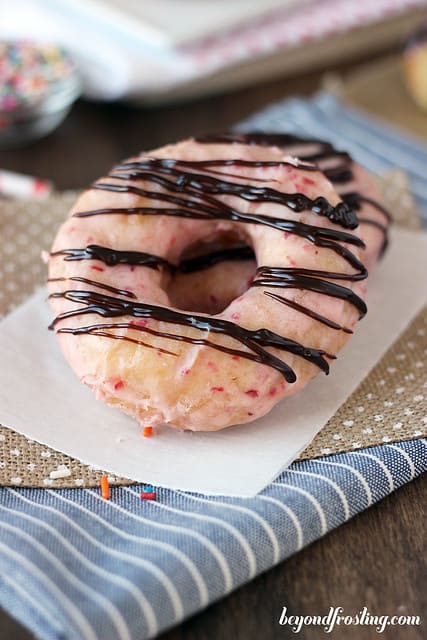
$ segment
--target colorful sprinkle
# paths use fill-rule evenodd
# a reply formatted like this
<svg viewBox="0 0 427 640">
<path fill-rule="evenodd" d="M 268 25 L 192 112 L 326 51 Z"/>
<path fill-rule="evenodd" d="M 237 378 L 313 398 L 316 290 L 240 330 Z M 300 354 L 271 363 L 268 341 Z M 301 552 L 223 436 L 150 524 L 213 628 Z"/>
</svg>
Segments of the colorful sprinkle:
<svg viewBox="0 0 427 640">
<path fill-rule="evenodd" d="M 154 487 L 150 485 L 146 485 L 143 489 L 143 492 L 148 493 L 152 493 L 154 492 L 153 488 Z"/>
<path fill-rule="evenodd" d="M 19 40 L 8 42 L 0 42 L 0 112 L 10 112 L 31 107 L 38 103 L 51 93 L 58 83 L 72 76 L 75 72 L 75 65 L 63 49 L 50 45 L 36 45 L 28 41 Z"/>
<path fill-rule="evenodd" d="M 140 495 L 141 499 L 144 500 L 156 500 L 156 493 L 154 492 L 149 492 L 143 491 Z"/>
<path fill-rule="evenodd" d="M 143 430 L 143 437 L 151 437 L 153 434 L 153 428 L 151 427 L 144 427 Z"/>
<path fill-rule="evenodd" d="M 254 389 L 250 389 L 245 392 L 246 394 L 247 395 L 251 397 L 256 398 L 260 395 L 259 394 L 258 390 Z"/>
<path fill-rule="evenodd" d="M 110 498 L 110 492 L 109 481 L 107 476 L 102 476 L 100 481 L 101 491 L 101 495 L 103 499 L 109 500 Z"/>
</svg>

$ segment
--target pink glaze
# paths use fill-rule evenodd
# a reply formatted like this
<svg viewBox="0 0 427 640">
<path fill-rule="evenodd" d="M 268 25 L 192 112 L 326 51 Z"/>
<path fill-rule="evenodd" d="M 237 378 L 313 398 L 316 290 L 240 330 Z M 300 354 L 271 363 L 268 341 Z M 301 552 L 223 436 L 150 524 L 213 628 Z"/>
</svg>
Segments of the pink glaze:
<svg viewBox="0 0 427 640">
<path fill-rule="evenodd" d="M 245 394 L 252 398 L 258 398 L 259 396 L 259 391 L 256 389 L 250 389 L 246 391 L 245 390 Z"/>
</svg>

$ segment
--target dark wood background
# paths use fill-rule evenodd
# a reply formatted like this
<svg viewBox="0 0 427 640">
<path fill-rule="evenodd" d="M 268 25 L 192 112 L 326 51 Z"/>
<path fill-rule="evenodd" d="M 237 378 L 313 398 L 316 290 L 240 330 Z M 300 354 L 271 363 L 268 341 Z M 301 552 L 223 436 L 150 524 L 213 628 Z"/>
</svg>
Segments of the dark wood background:
<svg viewBox="0 0 427 640">
<path fill-rule="evenodd" d="M 283 606 L 287 606 L 291 614 L 318 615 L 326 613 L 330 606 L 342 606 L 348 614 L 358 613 L 365 605 L 373 615 L 395 614 L 419 615 L 425 621 L 422 627 L 392 627 L 379 636 L 372 627 L 348 627 L 336 630 L 331 637 L 358 640 L 381 638 L 388 640 L 422 640 L 426 638 L 427 580 L 425 524 L 427 520 L 427 486 L 423 477 L 400 490 L 217 604 L 162 636 L 162 640 L 271 640 L 299 637 L 303 640 L 320 640 L 328 637 L 322 629 L 311 627 L 296 635 L 287 627 L 279 627 L 278 620 Z M 0 167 L 53 180 L 57 189 L 80 188 L 104 173 L 117 161 L 142 149 L 149 149 L 194 134 L 224 130 L 251 113 L 272 102 L 293 94 L 308 95 L 320 86 L 321 72 L 315 72 L 185 104 L 140 109 L 121 105 L 78 102 L 63 125 L 50 136 L 23 149 L 0 152 Z M 5 613 L 0 611 L 0 640 L 31 640 L 32 636 Z M 346 74 L 354 68 L 358 62 L 337 66 L 331 70 Z"/>
</svg>

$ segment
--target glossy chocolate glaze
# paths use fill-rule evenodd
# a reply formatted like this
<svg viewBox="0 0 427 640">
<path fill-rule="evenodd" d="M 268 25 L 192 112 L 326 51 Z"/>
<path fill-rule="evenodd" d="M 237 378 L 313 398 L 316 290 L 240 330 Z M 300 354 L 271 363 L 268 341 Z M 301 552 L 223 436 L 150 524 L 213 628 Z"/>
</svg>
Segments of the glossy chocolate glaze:
<svg viewBox="0 0 427 640">
<path fill-rule="evenodd" d="M 242 215 L 235 211 L 228 205 L 212 197 L 219 195 L 235 196 L 247 201 L 256 202 L 269 202 L 285 206 L 296 212 L 307 210 L 320 216 L 325 216 L 333 222 L 345 228 L 354 229 L 358 226 L 357 218 L 351 208 L 342 201 L 333 207 L 323 196 L 312 199 L 301 193 L 283 193 L 270 187 L 261 187 L 233 182 L 223 179 L 228 174 L 221 174 L 223 178 L 187 171 L 188 168 L 206 168 L 214 162 L 216 166 L 241 165 L 243 161 L 218 160 L 210 162 L 186 162 L 176 161 L 172 167 L 171 160 L 155 159 L 146 159 L 139 162 L 126 163 L 115 168 L 109 176 L 117 180 L 130 181 L 142 180 L 156 184 L 171 192 L 198 198 L 194 201 L 189 201 L 186 197 L 176 196 L 163 192 L 155 192 L 126 184 L 95 182 L 92 188 L 116 192 L 132 193 L 148 199 L 153 198 L 185 209 L 156 209 L 165 215 L 183 215 L 187 217 L 207 217 L 211 219 L 225 219 L 240 220 Z M 295 169 L 304 169 L 305 165 L 297 166 L 279 162 L 245 161 L 245 166 L 253 167 L 287 165 Z M 117 209 L 76 212 L 74 217 L 84 217 L 119 211 Z M 139 208 L 139 212 L 153 215 L 153 208 Z M 132 165 L 132 171 L 123 170 L 128 168 L 128 164 Z M 194 208 L 200 215 L 194 215 Z M 184 214 L 187 208 L 189 213 Z"/>
<path fill-rule="evenodd" d="M 188 273 L 205 269 L 224 261 L 238 261 L 254 259 L 255 255 L 253 249 L 246 245 L 236 246 L 196 256 L 181 261 L 177 266 L 157 255 L 144 252 L 132 251 L 122 251 L 98 245 L 90 245 L 82 249 L 71 248 L 50 253 L 50 257 L 63 256 L 65 261 L 98 260 L 109 266 L 114 266 L 118 264 L 123 264 L 135 266 L 145 266 L 150 268 L 157 269 L 161 266 L 166 267 L 172 271 L 177 271 Z M 52 281 L 61 279 L 49 279 Z"/>
<path fill-rule="evenodd" d="M 82 282 L 90 285 L 107 291 L 122 296 L 137 299 L 134 293 L 127 290 L 120 289 L 110 285 L 91 279 L 83 277 L 77 276 L 71 276 L 73 277 L 68 277 L 48 278 L 47 282 L 71 281 Z"/>
<path fill-rule="evenodd" d="M 251 287 L 256 287 L 304 289 L 344 300 L 356 307 L 359 312 L 359 320 L 367 313 L 367 308 L 365 302 L 350 289 L 327 280 L 323 280 L 321 276 L 331 279 L 344 279 L 342 274 L 338 274 L 306 269 L 290 268 L 264 267 L 257 268 L 255 280 L 251 283 Z M 346 280 L 356 280 L 360 279 L 360 274 L 346 275 Z"/>
<path fill-rule="evenodd" d="M 96 314 L 106 318 L 129 316 L 137 318 L 147 318 L 194 328 L 201 331 L 228 335 L 248 348 L 249 352 L 232 349 L 202 338 L 191 338 L 177 334 L 158 332 L 158 335 L 172 339 L 211 346 L 219 350 L 269 365 L 281 372 L 288 382 L 294 382 L 296 377 L 292 369 L 278 358 L 267 351 L 265 347 L 272 347 L 295 354 L 315 364 L 326 373 L 330 368 L 324 357 L 334 358 L 322 350 L 308 348 L 297 342 L 279 335 L 267 329 L 249 330 L 242 327 L 233 322 L 219 318 L 181 312 L 164 307 L 125 300 L 90 291 L 68 290 L 51 294 L 51 298 L 62 298 L 83 304 L 83 307 L 59 314 L 49 327 L 54 328 L 58 322 L 66 318 L 88 314 Z M 90 327 L 80 327 L 76 329 L 59 328 L 58 332 L 80 334 L 103 329 L 104 325 L 95 324 Z M 126 328 L 133 328 L 138 325 L 125 323 Z M 144 332 L 147 327 L 139 327 Z"/>
<path fill-rule="evenodd" d="M 255 260 L 255 254 L 252 248 L 246 245 L 241 245 L 204 254 L 182 261 L 175 269 L 176 270 L 183 273 L 190 273 L 206 269 L 221 262 L 228 261 L 234 261 Z"/>
<path fill-rule="evenodd" d="M 169 264 L 167 260 L 149 253 L 134 251 L 122 251 L 98 245 L 92 244 L 84 248 L 71 248 L 49 253 L 51 257 L 59 256 L 63 255 L 65 261 L 96 260 L 102 261 L 108 266 L 114 266 L 118 264 L 135 265 L 147 266 L 154 269 L 158 269 L 160 265 L 168 266 Z"/>
</svg>

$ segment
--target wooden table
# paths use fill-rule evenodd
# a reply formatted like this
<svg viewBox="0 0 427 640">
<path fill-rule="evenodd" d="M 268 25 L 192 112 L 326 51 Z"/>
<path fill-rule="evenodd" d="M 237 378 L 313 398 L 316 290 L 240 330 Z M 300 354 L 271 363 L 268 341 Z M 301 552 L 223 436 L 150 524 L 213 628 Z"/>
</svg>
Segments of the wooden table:
<svg viewBox="0 0 427 640">
<path fill-rule="evenodd" d="M 362 640 L 385 638 L 389 640 L 421 640 L 426 637 L 425 629 L 427 608 L 426 561 L 427 553 L 425 531 L 427 496 L 427 484 L 422 477 L 406 486 L 309 547 L 202 613 L 162 636 L 162 640 L 272 640 L 298 637 L 302 639 L 315 640 L 328 637 L 320 628 L 310 627 L 296 635 L 287 627 L 278 626 L 278 621 L 283 605 L 293 614 L 324 615 L 331 606 L 342 606 L 347 614 L 358 613 L 365 605 L 373 615 L 402 614 L 424 616 L 424 627 L 396 627 L 380 635 L 371 627 L 347 627 L 334 632 L 331 637 Z M 319 87 L 321 74 L 317 72 L 297 78 L 277 81 L 261 86 L 190 103 L 159 108 L 139 109 L 117 105 L 77 103 L 69 117 L 54 134 L 24 149 L 0 152 L 0 167 L 52 179 L 57 189 L 80 188 L 96 177 L 105 173 L 116 161 L 141 149 L 148 149 L 189 135 L 224 130 L 251 113 L 274 101 L 296 93 L 307 95 Z M 30 640 L 32 636 L 0 610 L 0 640 Z M 344 65 L 334 70 L 346 73 L 353 65 Z"/>
</svg>

